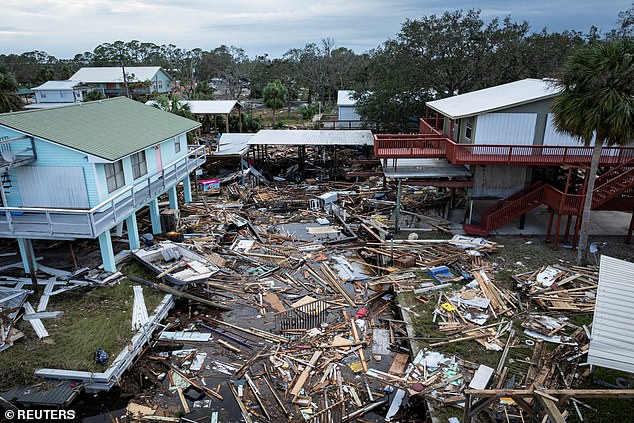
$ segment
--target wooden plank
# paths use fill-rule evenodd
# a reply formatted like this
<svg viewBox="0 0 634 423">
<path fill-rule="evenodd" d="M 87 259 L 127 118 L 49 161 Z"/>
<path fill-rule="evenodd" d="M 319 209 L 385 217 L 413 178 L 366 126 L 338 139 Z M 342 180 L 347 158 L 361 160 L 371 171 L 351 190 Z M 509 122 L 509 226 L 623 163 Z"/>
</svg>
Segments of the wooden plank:
<svg viewBox="0 0 634 423">
<path fill-rule="evenodd" d="M 541 394 L 539 391 L 535 391 L 537 399 L 541 404 L 548 415 L 550 419 L 551 423 L 566 423 L 564 418 L 559 410 L 556 405 L 555 402 L 546 396 Z"/>
<path fill-rule="evenodd" d="M 297 396 L 303 387 L 309 376 L 311 371 L 314 367 L 318 361 L 322 354 L 321 350 L 315 351 L 309 362 L 297 380 L 295 384 L 290 393 L 294 396 Z"/>
<path fill-rule="evenodd" d="M 269 292 L 263 296 L 263 300 L 269 304 L 276 312 L 281 312 L 285 311 L 285 307 L 284 306 L 277 295 L 275 293 Z"/>
<path fill-rule="evenodd" d="M 404 373 L 409 361 L 409 355 L 402 353 L 397 353 L 394 357 L 388 372 L 390 374 L 398 376 L 402 376 Z"/>
<path fill-rule="evenodd" d="M 191 411 L 187 402 L 184 396 L 182 388 L 177 388 L 177 391 L 179 399 L 183 408 L 183 410 L 184 414 L 187 414 Z"/>
</svg>

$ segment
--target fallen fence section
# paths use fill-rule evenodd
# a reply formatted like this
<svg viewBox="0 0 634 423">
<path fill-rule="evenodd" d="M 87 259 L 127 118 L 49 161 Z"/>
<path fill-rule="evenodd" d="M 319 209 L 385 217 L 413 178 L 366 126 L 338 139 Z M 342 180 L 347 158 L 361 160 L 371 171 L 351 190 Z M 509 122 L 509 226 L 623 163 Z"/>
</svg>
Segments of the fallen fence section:
<svg viewBox="0 0 634 423">
<path fill-rule="evenodd" d="M 104 372 L 98 373 L 86 371 L 78 371 L 58 369 L 39 369 L 34 373 L 38 376 L 47 379 L 58 379 L 79 381 L 83 383 L 86 391 L 90 393 L 105 391 L 109 391 L 113 386 L 117 384 L 124 372 L 130 367 L 145 345 L 150 341 L 151 337 L 159 322 L 165 318 L 167 314 L 174 304 L 174 296 L 167 294 L 150 317 L 148 323 L 143 326 L 133 337 L 128 345 L 124 347 L 108 369 Z"/>
</svg>

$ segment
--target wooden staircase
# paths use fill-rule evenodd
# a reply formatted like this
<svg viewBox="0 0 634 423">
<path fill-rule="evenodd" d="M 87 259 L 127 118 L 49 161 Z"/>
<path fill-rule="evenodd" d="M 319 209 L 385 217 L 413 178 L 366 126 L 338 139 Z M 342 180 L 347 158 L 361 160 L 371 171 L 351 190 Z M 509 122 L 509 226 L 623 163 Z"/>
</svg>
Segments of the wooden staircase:
<svg viewBox="0 0 634 423">
<path fill-rule="evenodd" d="M 584 196 L 577 194 L 566 194 L 547 184 L 537 182 L 487 208 L 483 212 L 480 224 L 466 224 L 462 226 L 466 234 L 485 236 L 492 231 L 510 222 L 540 205 L 545 204 L 557 213 L 564 215 L 580 215 L 582 211 L 583 200 Z M 592 209 L 630 211 L 634 200 L 634 159 L 611 169 L 596 179 L 592 202 Z"/>
</svg>

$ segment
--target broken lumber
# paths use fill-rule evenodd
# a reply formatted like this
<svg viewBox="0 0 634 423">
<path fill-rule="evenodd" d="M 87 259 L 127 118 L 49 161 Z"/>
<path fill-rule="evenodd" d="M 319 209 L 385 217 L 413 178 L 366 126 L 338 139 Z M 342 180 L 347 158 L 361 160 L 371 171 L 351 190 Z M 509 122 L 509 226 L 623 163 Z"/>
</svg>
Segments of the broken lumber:
<svg viewBox="0 0 634 423">
<path fill-rule="evenodd" d="M 214 308 L 224 311 L 232 311 L 232 308 L 208 300 L 188 293 L 177 290 L 164 284 L 159 284 L 142 279 L 135 276 L 129 276 L 129 279 L 133 281 L 164 292 L 183 298 L 189 299 Z"/>
</svg>

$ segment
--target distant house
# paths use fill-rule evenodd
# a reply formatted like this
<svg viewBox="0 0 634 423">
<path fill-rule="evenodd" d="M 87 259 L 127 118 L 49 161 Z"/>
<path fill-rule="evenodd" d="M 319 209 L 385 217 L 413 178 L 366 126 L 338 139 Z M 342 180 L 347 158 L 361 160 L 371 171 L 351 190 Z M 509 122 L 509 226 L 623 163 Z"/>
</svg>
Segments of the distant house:
<svg viewBox="0 0 634 423">
<path fill-rule="evenodd" d="M 31 239 L 53 239 L 99 238 L 105 271 L 114 271 L 115 267 L 110 230 L 125 222 L 131 250 L 140 246 L 135 213 L 148 205 L 154 234 L 161 232 L 161 227 L 157 197 L 168 192 L 171 209 L 178 209 L 176 186 L 183 181 L 184 202 L 191 201 L 190 174 L 205 162 L 205 147 L 189 147 L 186 142 L 186 133 L 199 127 L 200 123 L 171 114 L 124 97 L 83 103 L 61 107 L 0 114 L 0 199 L 0 238 L 17 238 L 26 270 L 28 269 L 27 248 L 32 250 Z"/>
<path fill-rule="evenodd" d="M 364 124 L 356 109 L 357 101 L 352 97 L 353 91 L 347 90 L 339 90 L 337 98 L 338 114 L 338 122 L 337 126 L 341 128 L 361 128 Z"/>
<path fill-rule="evenodd" d="M 97 85 L 90 85 L 79 81 L 67 80 L 60 81 L 49 81 L 33 89 L 37 103 L 71 103 L 84 101 L 87 94 L 91 91 L 97 89 L 103 92 Z"/>
<path fill-rule="evenodd" d="M 105 95 L 109 97 L 121 96 L 126 94 L 125 82 L 122 67 L 83 67 L 71 76 L 70 80 L 81 81 L 88 84 L 95 84 L 104 91 Z M 131 90 L 138 93 L 148 94 L 156 92 L 159 93 L 166 93 L 170 92 L 170 84 L 173 78 L 159 66 L 146 66 L 144 67 L 125 67 L 125 72 L 127 81 Z"/>
</svg>

